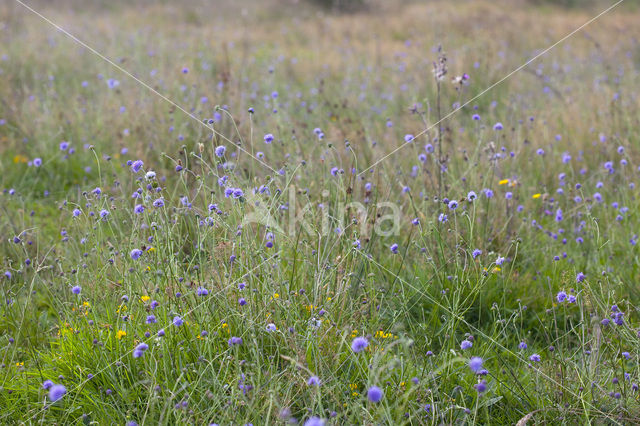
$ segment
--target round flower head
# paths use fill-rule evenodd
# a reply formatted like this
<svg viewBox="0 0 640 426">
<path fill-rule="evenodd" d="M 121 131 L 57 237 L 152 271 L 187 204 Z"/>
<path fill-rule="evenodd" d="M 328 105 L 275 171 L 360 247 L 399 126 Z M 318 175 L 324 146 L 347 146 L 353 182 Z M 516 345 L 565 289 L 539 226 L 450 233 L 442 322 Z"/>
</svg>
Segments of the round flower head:
<svg viewBox="0 0 640 426">
<path fill-rule="evenodd" d="M 559 293 L 558 291 L 556 298 L 559 303 L 561 303 L 565 301 L 567 297 L 567 293 L 564 291 L 560 291 Z"/>
<path fill-rule="evenodd" d="M 143 252 L 139 249 L 133 249 L 130 253 L 130 257 L 134 260 L 138 260 L 141 256 Z"/>
<path fill-rule="evenodd" d="M 310 386 L 319 386 L 320 384 L 320 379 L 316 376 L 312 376 L 308 379 L 307 384 Z"/>
<path fill-rule="evenodd" d="M 404 137 L 405 142 L 407 142 L 408 143 L 413 141 L 414 140 L 414 136 L 411 134 L 406 134 Z"/>
<path fill-rule="evenodd" d="M 458 207 L 458 202 L 455 200 L 451 200 L 448 204 L 449 209 L 454 210 Z"/>
<path fill-rule="evenodd" d="M 395 254 L 398 253 L 398 244 L 395 243 L 390 246 L 390 251 Z"/>
<path fill-rule="evenodd" d="M 352 342 L 351 349 L 352 347 L 353 352 L 358 353 L 362 351 L 368 346 L 368 342 L 366 338 L 362 337 L 356 337 Z"/>
<path fill-rule="evenodd" d="M 81 287 L 79 286 L 73 286 L 71 290 L 73 294 L 79 295 L 81 292 Z"/>
<path fill-rule="evenodd" d="M 376 386 L 373 386 L 368 389 L 367 394 L 368 399 L 372 402 L 376 403 L 380 402 L 383 396 L 383 392 L 380 388 Z"/>
<path fill-rule="evenodd" d="M 222 145 L 219 146 L 215 148 L 215 155 L 218 157 L 222 157 L 224 156 L 226 151 L 226 147 Z"/>
<path fill-rule="evenodd" d="M 54 384 L 51 380 L 45 380 L 42 385 L 43 389 L 48 390 L 55 385 Z"/>
<path fill-rule="evenodd" d="M 134 173 L 138 173 L 142 168 L 144 164 L 143 161 L 139 160 L 135 160 L 131 165 L 131 169 Z"/>
<path fill-rule="evenodd" d="M 271 134 L 266 134 L 264 137 L 264 142 L 267 144 L 271 144 L 273 142 L 274 138 L 275 137 Z"/>
<path fill-rule="evenodd" d="M 57 384 L 59 385 L 54 385 L 50 387 L 49 392 L 49 399 L 53 402 L 54 402 L 60 399 L 66 394 L 67 390 L 65 386 L 61 385 Z"/>
<path fill-rule="evenodd" d="M 199 287 L 196 292 L 197 295 L 200 296 L 207 296 L 209 293 L 207 289 L 203 287 Z"/>
<path fill-rule="evenodd" d="M 479 373 L 482 369 L 483 365 L 483 361 L 482 358 L 478 357 L 472 357 L 469 362 L 469 368 L 475 373 Z"/>
<path fill-rule="evenodd" d="M 540 362 L 541 360 L 541 359 L 540 355 L 536 354 L 534 354 L 529 357 L 530 361 L 535 362 Z"/>
<path fill-rule="evenodd" d="M 315 417 L 311 417 L 305 421 L 304 426 L 323 426 L 325 425 L 325 421 L 323 419 L 313 416 Z"/>
<path fill-rule="evenodd" d="M 473 346 L 472 342 L 468 340 L 463 340 L 460 346 L 462 350 L 466 350 L 471 348 Z"/>
<path fill-rule="evenodd" d="M 182 326 L 184 322 L 182 318 L 178 316 L 175 316 L 172 322 L 174 326 Z"/>
</svg>

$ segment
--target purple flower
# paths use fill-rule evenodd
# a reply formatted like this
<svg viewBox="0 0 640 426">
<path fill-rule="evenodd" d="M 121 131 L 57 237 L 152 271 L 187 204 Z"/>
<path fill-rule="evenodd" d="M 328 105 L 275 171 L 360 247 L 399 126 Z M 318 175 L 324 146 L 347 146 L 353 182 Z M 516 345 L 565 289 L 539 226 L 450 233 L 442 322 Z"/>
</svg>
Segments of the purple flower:
<svg viewBox="0 0 640 426">
<path fill-rule="evenodd" d="M 540 355 L 536 354 L 534 354 L 529 357 L 530 361 L 535 362 L 540 362 L 541 360 L 541 359 Z"/>
<path fill-rule="evenodd" d="M 136 214 L 140 214 L 144 212 L 145 208 L 143 205 L 139 204 L 136 204 L 134 208 L 134 213 Z"/>
<path fill-rule="evenodd" d="M 558 292 L 556 298 L 559 303 L 560 303 L 564 302 L 567 297 L 567 293 L 563 291 L 559 291 L 561 292 Z"/>
<path fill-rule="evenodd" d="M 414 136 L 411 134 L 406 134 L 404 137 L 405 142 L 407 142 L 408 143 L 413 141 L 414 140 Z"/>
<path fill-rule="evenodd" d="M 59 149 L 62 151 L 66 151 L 69 147 L 70 143 L 66 141 L 62 141 L 59 145 Z"/>
<path fill-rule="evenodd" d="M 576 282 L 580 283 L 581 282 L 586 278 L 586 275 L 584 273 L 580 272 L 579 272 L 576 277 Z"/>
<path fill-rule="evenodd" d="M 71 290 L 73 294 L 79 295 L 81 292 L 81 287 L 79 286 L 73 286 Z"/>
<path fill-rule="evenodd" d="M 448 204 L 448 208 L 451 210 L 455 210 L 458 206 L 458 202 L 455 200 L 451 200 Z"/>
<path fill-rule="evenodd" d="M 178 316 L 175 316 L 172 322 L 174 326 L 182 326 L 184 322 L 182 318 Z"/>
<path fill-rule="evenodd" d="M 53 386 L 54 386 L 54 383 L 50 380 L 45 380 L 42 385 L 43 389 L 48 390 Z"/>
<path fill-rule="evenodd" d="M 520 342 L 518 346 L 519 348 L 520 349 L 525 350 L 523 349 L 527 349 L 527 344 L 523 341 L 521 342 Z"/>
<path fill-rule="evenodd" d="M 368 389 L 367 394 L 368 399 L 372 402 L 376 403 L 380 402 L 383 396 L 383 392 L 380 388 L 376 386 L 373 386 Z"/>
<path fill-rule="evenodd" d="M 207 289 L 203 287 L 198 287 L 196 294 L 203 297 L 208 295 L 209 293 Z"/>
<path fill-rule="evenodd" d="M 42 159 L 38 157 L 33 160 L 33 165 L 36 167 L 40 167 L 42 164 Z"/>
<path fill-rule="evenodd" d="M 473 345 L 471 341 L 467 340 L 463 340 L 460 346 L 462 350 L 466 350 L 471 348 Z"/>
<path fill-rule="evenodd" d="M 484 393 L 487 389 L 487 382 L 484 380 L 481 381 L 475 385 L 474 386 L 476 389 L 478 393 Z"/>
<path fill-rule="evenodd" d="M 144 164 L 143 161 L 139 160 L 137 160 L 133 162 L 131 166 L 131 170 L 135 173 L 138 173 L 142 168 Z"/>
<path fill-rule="evenodd" d="M 224 156 L 226 151 L 226 147 L 222 145 L 221 145 L 215 148 L 215 155 L 218 157 L 222 157 Z"/>
<path fill-rule="evenodd" d="M 364 350 L 368 345 L 368 341 L 366 338 L 362 337 L 356 337 L 352 342 L 351 346 L 352 350 L 354 353 L 358 353 Z"/>
<path fill-rule="evenodd" d="M 132 249 L 130 253 L 130 257 L 134 260 L 138 260 L 141 256 L 143 252 L 139 249 Z"/>
<path fill-rule="evenodd" d="M 476 258 L 482 254 L 482 250 L 478 249 L 474 249 L 472 253 L 472 257 L 475 259 Z"/>
<path fill-rule="evenodd" d="M 153 206 L 157 208 L 163 207 L 165 205 L 164 200 L 163 198 L 158 198 L 153 202 Z"/>
<path fill-rule="evenodd" d="M 61 385 L 57 384 L 59 385 L 54 385 L 50 387 L 49 392 L 49 397 L 52 402 L 54 402 L 60 399 L 66 394 L 67 390 L 65 386 Z"/>
<path fill-rule="evenodd" d="M 315 417 L 311 417 L 305 421 L 304 426 L 323 426 L 325 425 L 325 421 L 323 419 L 313 416 Z"/>
<path fill-rule="evenodd" d="M 483 366 L 483 359 L 479 357 L 472 357 L 469 362 L 469 368 L 475 373 L 477 373 L 481 371 Z"/>
<path fill-rule="evenodd" d="M 320 379 L 316 376 L 312 376 L 308 379 L 307 384 L 310 386 L 319 386 L 320 384 Z"/>
<path fill-rule="evenodd" d="M 397 254 L 398 252 L 398 246 L 399 248 L 398 244 L 395 243 L 390 246 L 390 250 L 392 253 Z"/>
<path fill-rule="evenodd" d="M 228 345 L 230 346 L 237 345 L 241 345 L 243 342 L 242 338 L 238 337 L 231 337 L 228 341 Z"/>
<path fill-rule="evenodd" d="M 503 124 L 499 122 L 498 122 L 494 125 L 493 129 L 497 131 L 502 130 L 503 130 Z"/>
<path fill-rule="evenodd" d="M 155 315 L 148 315 L 145 322 L 148 324 L 150 324 L 157 323 L 157 319 L 156 319 Z"/>
<path fill-rule="evenodd" d="M 274 136 L 273 135 L 269 133 L 264 136 L 264 142 L 267 144 L 271 144 L 273 142 L 274 138 Z"/>
</svg>

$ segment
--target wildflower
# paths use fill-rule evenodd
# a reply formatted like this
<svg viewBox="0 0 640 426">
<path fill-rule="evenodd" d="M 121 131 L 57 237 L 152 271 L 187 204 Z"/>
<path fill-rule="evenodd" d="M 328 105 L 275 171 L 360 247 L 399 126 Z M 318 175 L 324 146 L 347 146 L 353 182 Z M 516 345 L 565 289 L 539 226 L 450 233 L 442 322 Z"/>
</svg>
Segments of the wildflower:
<svg viewBox="0 0 640 426">
<path fill-rule="evenodd" d="M 373 386 L 368 389 L 367 394 L 368 399 L 372 402 L 376 403 L 380 402 L 383 396 L 383 392 L 380 388 L 376 386 Z"/>
<path fill-rule="evenodd" d="M 224 156 L 226 151 L 226 147 L 222 145 L 221 145 L 215 148 L 215 155 L 218 157 L 222 157 Z"/>
<path fill-rule="evenodd" d="M 493 129 L 497 131 L 503 130 L 503 126 L 502 123 L 498 122 L 494 125 Z"/>
<path fill-rule="evenodd" d="M 527 349 L 527 344 L 523 341 L 519 343 L 518 347 L 522 350 Z"/>
<path fill-rule="evenodd" d="M 196 294 L 203 297 L 208 295 L 209 293 L 207 289 L 203 287 L 198 287 Z"/>
<path fill-rule="evenodd" d="M 138 173 L 142 168 L 144 164 L 143 161 L 139 160 L 137 160 L 133 162 L 131 166 L 131 170 L 135 173 Z"/>
<path fill-rule="evenodd" d="M 484 380 L 481 381 L 475 385 L 474 386 L 476 389 L 478 393 L 484 393 L 487 389 L 487 382 Z"/>
<path fill-rule="evenodd" d="M 586 275 L 584 273 L 580 272 L 579 272 L 576 277 L 576 282 L 580 283 L 581 282 L 586 278 Z"/>
<path fill-rule="evenodd" d="M 534 354 L 529 357 L 530 361 L 535 362 L 540 362 L 541 360 L 541 359 L 540 355 L 536 354 Z"/>
<path fill-rule="evenodd" d="M 148 315 L 145 322 L 148 324 L 152 324 L 157 322 L 155 315 L 150 314 L 152 315 Z"/>
<path fill-rule="evenodd" d="M 398 252 L 398 246 L 399 248 L 398 244 L 395 243 L 390 246 L 390 250 L 392 253 L 397 254 Z"/>
<path fill-rule="evenodd" d="M 228 345 L 230 346 L 237 345 L 241 345 L 243 342 L 242 338 L 238 337 L 231 337 L 228 341 Z"/>
<path fill-rule="evenodd" d="M 325 421 L 323 419 L 313 416 L 315 417 L 311 417 L 305 421 L 304 426 L 323 426 L 325 425 Z"/>
<path fill-rule="evenodd" d="M 561 292 L 558 292 L 556 298 L 559 303 L 560 303 L 564 302 L 567 297 L 567 293 L 563 291 L 559 291 Z"/>
<path fill-rule="evenodd" d="M 141 256 L 143 252 L 139 249 L 132 249 L 130 253 L 130 257 L 134 260 L 138 260 Z"/>
<path fill-rule="evenodd" d="M 358 353 L 364 350 L 368 345 L 368 341 L 366 338 L 362 337 L 356 337 L 352 342 L 351 347 L 353 352 Z"/>
<path fill-rule="evenodd" d="M 474 249 L 472 253 L 472 257 L 475 259 L 476 258 L 482 254 L 482 250 L 478 249 Z"/>
<path fill-rule="evenodd" d="M 483 359 L 479 357 L 472 357 L 469 362 L 469 368 L 475 373 L 477 373 L 481 371 L 483 366 Z"/>
<path fill-rule="evenodd" d="M 178 327 L 183 325 L 184 322 L 182 318 L 178 316 L 175 316 L 172 321 L 173 325 Z"/>
<path fill-rule="evenodd" d="M 273 142 L 274 138 L 275 137 L 271 134 L 266 134 L 264 137 L 264 142 L 267 144 L 271 144 Z"/>
<path fill-rule="evenodd" d="M 466 350 L 471 348 L 473 345 L 473 343 L 471 341 L 467 340 L 463 340 L 460 346 L 462 350 Z"/>
<path fill-rule="evenodd" d="M 153 171 L 149 171 L 145 174 L 145 178 L 148 180 L 152 180 L 155 179 L 156 175 L 157 174 Z"/>
<path fill-rule="evenodd" d="M 49 397 L 52 402 L 54 402 L 60 399 L 66 394 L 67 390 L 65 386 L 63 385 L 57 384 L 59 385 L 54 385 L 50 387 L 49 392 Z"/>
<path fill-rule="evenodd" d="M 266 330 L 270 332 L 275 332 L 277 329 L 276 325 L 272 323 L 271 323 L 266 326 Z"/>
<path fill-rule="evenodd" d="M 165 203 L 163 198 L 158 198 L 153 202 L 153 206 L 157 208 L 163 207 Z"/>
<path fill-rule="evenodd" d="M 103 209 L 103 210 L 100 211 L 99 216 L 103 219 L 104 219 L 110 214 L 109 211 Z"/>
<path fill-rule="evenodd" d="M 316 376 L 312 376 L 308 379 L 307 384 L 310 386 L 319 386 L 320 384 L 320 379 Z"/>
<path fill-rule="evenodd" d="M 441 213 L 438 218 L 438 220 L 440 223 L 444 223 L 448 221 L 448 216 L 446 214 L 442 213 Z"/>
<path fill-rule="evenodd" d="M 139 204 L 137 204 L 134 208 L 134 213 L 136 214 L 140 214 L 144 212 L 145 208 L 143 205 Z"/>
<path fill-rule="evenodd" d="M 73 286 L 71 290 L 73 294 L 79 295 L 81 292 L 81 287 L 79 286 Z"/>
<path fill-rule="evenodd" d="M 477 198 L 477 194 L 473 191 L 470 191 L 467 195 L 467 200 L 471 202 L 475 200 Z"/>
<path fill-rule="evenodd" d="M 146 343 L 142 342 L 136 346 L 133 352 L 133 356 L 134 358 L 138 358 L 142 357 L 144 353 L 149 347 Z"/>
<path fill-rule="evenodd" d="M 116 334 L 116 338 L 119 339 L 123 339 L 121 338 L 127 335 L 127 333 L 126 332 L 122 330 L 118 330 Z"/>
<path fill-rule="evenodd" d="M 404 137 L 405 142 L 407 142 L 408 143 L 413 141 L 414 140 L 414 136 L 411 134 L 406 134 Z"/>
<path fill-rule="evenodd" d="M 455 200 L 451 200 L 448 204 L 448 208 L 451 210 L 455 210 L 458 206 L 458 202 Z"/>
</svg>

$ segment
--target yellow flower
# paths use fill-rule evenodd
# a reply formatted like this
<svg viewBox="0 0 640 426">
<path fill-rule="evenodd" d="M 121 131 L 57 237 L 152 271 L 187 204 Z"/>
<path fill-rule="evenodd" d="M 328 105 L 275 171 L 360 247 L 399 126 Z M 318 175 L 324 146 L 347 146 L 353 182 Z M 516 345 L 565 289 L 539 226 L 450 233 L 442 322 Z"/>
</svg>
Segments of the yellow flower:
<svg viewBox="0 0 640 426">
<path fill-rule="evenodd" d="M 20 163 L 27 163 L 28 161 L 27 157 L 23 156 L 25 155 L 18 155 L 14 156 L 13 161 L 15 164 Z"/>
<path fill-rule="evenodd" d="M 16 365 L 16 367 L 22 367 L 24 366 L 24 362 L 17 362 Z"/>
<path fill-rule="evenodd" d="M 504 179 L 499 181 L 499 185 L 509 184 L 507 183 L 509 183 L 509 179 Z"/>
<path fill-rule="evenodd" d="M 281 296 L 277 293 L 274 293 L 273 298 L 273 299 L 277 299 Z"/>
<path fill-rule="evenodd" d="M 140 298 L 142 302 L 146 302 L 151 299 L 149 298 L 151 297 L 144 295 L 146 296 L 141 296 L 141 298 Z"/>
<path fill-rule="evenodd" d="M 121 339 L 122 337 L 126 336 L 127 333 L 126 332 L 122 330 L 118 330 L 116 334 L 117 339 Z"/>
<path fill-rule="evenodd" d="M 492 271 L 493 273 L 497 273 L 497 272 L 501 271 L 501 268 L 497 266 L 495 267 L 494 267 Z"/>
<path fill-rule="evenodd" d="M 150 253 L 155 251 L 155 248 L 154 247 L 150 247 L 146 250 L 149 252 L 150 252 Z"/>
<path fill-rule="evenodd" d="M 537 199 L 541 197 L 541 194 L 539 193 L 537 193 L 532 196 L 533 199 Z"/>
</svg>

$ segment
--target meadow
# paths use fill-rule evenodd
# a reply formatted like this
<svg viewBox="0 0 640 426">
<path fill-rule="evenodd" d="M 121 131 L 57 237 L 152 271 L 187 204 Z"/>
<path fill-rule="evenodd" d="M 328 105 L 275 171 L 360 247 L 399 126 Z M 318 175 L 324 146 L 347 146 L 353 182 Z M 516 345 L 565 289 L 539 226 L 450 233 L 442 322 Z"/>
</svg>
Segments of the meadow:
<svg viewBox="0 0 640 426">
<path fill-rule="evenodd" d="M 347 13 L 300 0 L 86 2 L 9 0 L 0 4 L 0 285 L 0 424 L 228 425 L 301 423 L 308 426 L 348 424 L 640 424 L 639 210 L 640 165 L 640 9 L 631 1 L 574 2 L 574 8 L 522 0 L 430 1 L 376 1 Z"/>
</svg>

